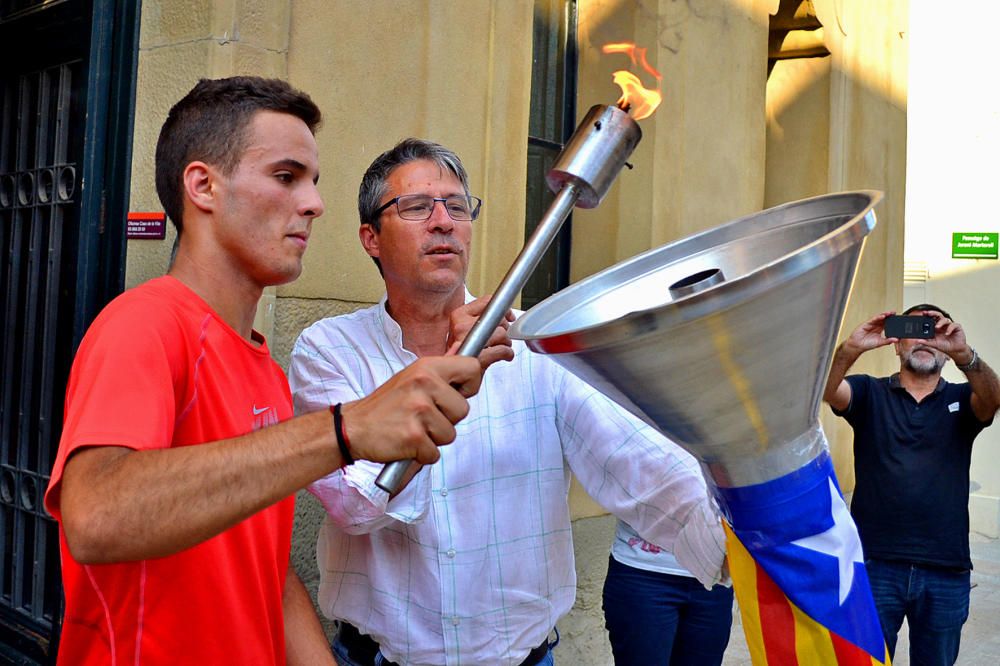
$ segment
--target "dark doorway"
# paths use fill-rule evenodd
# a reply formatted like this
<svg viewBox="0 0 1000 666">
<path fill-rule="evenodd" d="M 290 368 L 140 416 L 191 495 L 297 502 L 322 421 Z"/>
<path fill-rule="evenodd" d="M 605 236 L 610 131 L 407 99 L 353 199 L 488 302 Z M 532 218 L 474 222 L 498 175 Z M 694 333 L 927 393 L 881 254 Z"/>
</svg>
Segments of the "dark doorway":
<svg viewBox="0 0 1000 666">
<path fill-rule="evenodd" d="M 124 221 L 127 208 L 137 46 L 139 1 L 135 0 L 0 0 L 0 209 L 0 311 L 3 333 L 0 343 L 0 523 L 4 534 L 0 547 L 0 659 L 27 664 L 52 662 L 57 648 L 62 605 L 58 528 L 41 503 L 61 431 L 63 396 L 72 357 L 85 329 L 101 307 L 124 287 Z"/>
<path fill-rule="evenodd" d="M 576 0 L 535 0 L 531 94 L 529 123 L 525 239 L 529 238 L 556 196 L 547 187 L 545 177 L 575 128 L 577 65 L 576 35 L 577 21 Z M 570 250 L 572 217 L 564 223 L 559 233 L 526 283 L 521 293 L 521 308 L 526 310 L 569 284 Z"/>
</svg>

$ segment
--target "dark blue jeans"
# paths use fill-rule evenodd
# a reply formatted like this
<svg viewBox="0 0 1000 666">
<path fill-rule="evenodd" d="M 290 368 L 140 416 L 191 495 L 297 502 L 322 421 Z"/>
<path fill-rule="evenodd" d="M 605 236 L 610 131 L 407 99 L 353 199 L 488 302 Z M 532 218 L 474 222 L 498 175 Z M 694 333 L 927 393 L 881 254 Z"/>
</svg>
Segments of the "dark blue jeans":
<svg viewBox="0 0 1000 666">
<path fill-rule="evenodd" d="M 951 666 L 956 662 L 959 651 L 961 632 L 969 612 L 970 572 L 957 572 L 898 562 L 869 559 L 865 564 L 881 625 L 891 658 L 894 654 L 899 630 L 905 617 L 908 622 L 911 666 Z"/>
<path fill-rule="evenodd" d="M 708 666 L 720 664 L 729 641 L 732 619 L 733 589 L 716 585 L 711 591 L 707 590 L 694 578 L 641 570 L 621 563 L 611 557 L 603 593 L 603 606 L 615 663 L 619 665 L 641 664 L 645 665 Z"/>
</svg>

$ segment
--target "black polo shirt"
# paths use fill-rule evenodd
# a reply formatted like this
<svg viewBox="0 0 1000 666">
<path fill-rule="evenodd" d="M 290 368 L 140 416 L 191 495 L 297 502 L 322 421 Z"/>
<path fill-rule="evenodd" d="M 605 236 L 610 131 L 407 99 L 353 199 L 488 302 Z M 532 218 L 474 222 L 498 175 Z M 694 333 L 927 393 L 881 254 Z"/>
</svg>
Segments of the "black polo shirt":
<svg viewBox="0 0 1000 666">
<path fill-rule="evenodd" d="M 979 432 L 993 421 L 980 422 L 970 408 L 971 388 L 968 383 L 953 384 L 941 379 L 934 391 L 919 403 L 902 387 L 897 374 L 887 378 L 856 375 L 847 377 L 852 393 L 851 402 L 844 412 L 833 411 L 848 421 L 853 428 L 856 483 L 851 512 L 858 527 L 865 557 L 966 570 L 970 569 L 968 499 L 972 444 Z"/>
</svg>

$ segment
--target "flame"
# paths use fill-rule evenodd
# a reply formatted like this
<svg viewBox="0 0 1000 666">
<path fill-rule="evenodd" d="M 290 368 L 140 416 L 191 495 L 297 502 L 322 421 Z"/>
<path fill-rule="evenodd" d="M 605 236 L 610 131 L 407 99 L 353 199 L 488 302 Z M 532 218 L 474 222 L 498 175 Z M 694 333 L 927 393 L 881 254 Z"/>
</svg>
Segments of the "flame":
<svg viewBox="0 0 1000 666">
<path fill-rule="evenodd" d="M 643 86 L 638 76 L 626 70 L 620 70 L 613 73 L 613 82 L 621 87 L 623 93 L 616 104 L 624 110 L 631 112 L 636 120 L 640 120 L 649 116 L 653 113 L 662 101 L 662 95 L 659 88 L 647 88 Z M 602 53 L 622 53 L 628 55 L 633 64 L 640 67 L 659 82 L 662 78 L 659 72 L 650 66 L 646 58 L 647 49 L 630 42 L 608 43 L 602 47 Z"/>
<path fill-rule="evenodd" d="M 658 89 L 653 90 L 645 88 L 637 76 L 625 70 L 620 70 L 613 73 L 613 81 L 622 88 L 623 94 L 616 103 L 621 108 L 633 114 L 636 121 L 651 116 L 662 101 L 662 96 Z"/>
<path fill-rule="evenodd" d="M 647 72 L 659 81 L 663 78 L 660 73 L 649 65 L 646 59 L 647 48 L 643 47 L 637 47 L 634 43 L 628 42 L 623 42 L 619 43 L 611 43 L 607 44 L 602 47 L 602 52 L 607 54 L 616 53 L 624 53 L 628 55 L 633 63 L 640 66 Z"/>
</svg>

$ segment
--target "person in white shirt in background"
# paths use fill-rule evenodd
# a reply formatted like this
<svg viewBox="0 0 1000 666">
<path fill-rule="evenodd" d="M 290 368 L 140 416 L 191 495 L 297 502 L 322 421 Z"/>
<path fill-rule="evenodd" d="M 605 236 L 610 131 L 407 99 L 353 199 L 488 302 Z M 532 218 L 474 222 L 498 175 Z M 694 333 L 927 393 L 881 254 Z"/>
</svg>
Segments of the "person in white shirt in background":
<svg viewBox="0 0 1000 666">
<path fill-rule="evenodd" d="M 603 591 L 603 609 L 615 664 L 643 664 L 649 666 L 717 666 L 721 664 L 730 638 L 734 593 L 731 586 L 717 584 L 708 589 L 680 564 L 669 548 L 663 548 L 644 539 L 627 522 L 618 519 Z M 700 476 L 698 462 L 691 456 L 681 463 Z"/>
<path fill-rule="evenodd" d="M 488 664 L 517 666 L 554 663 L 548 636 L 574 603 L 576 584 L 568 495 L 572 472 L 595 500 L 634 528 L 645 540 L 667 548 L 706 587 L 718 583 L 723 576 L 724 534 L 699 472 L 678 447 L 547 358 L 530 353 L 522 343 L 508 340 L 503 322 L 480 357 L 483 365 L 514 358 L 491 366 L 466 419 L 457 426 L 456 445 L 442 449 L 438 465 L 411 468 L 405 487 L 392 497 L 374 484 L 382 465 L 359 461 L 314 483 L 310 489 L 328 511 L 318 541 L 321 610 L 340 624 L 333 651 L 340 664 Z M 482 202 L 469 194 L 467 173 L 455 153 L 430 141 L 408 138 L 377 158 L 365 173 L 359 193 L 360 241 L 384 278 L 386 294 L 378 305 L 318 322 L 303 331 L 293 349 L 289 373 L 296 412 L 368 395 L 399 370 L 424 356 L 454 351 L 489 299 L 474 299 L 465 288 L 473 226 Z"/>
</svg>

